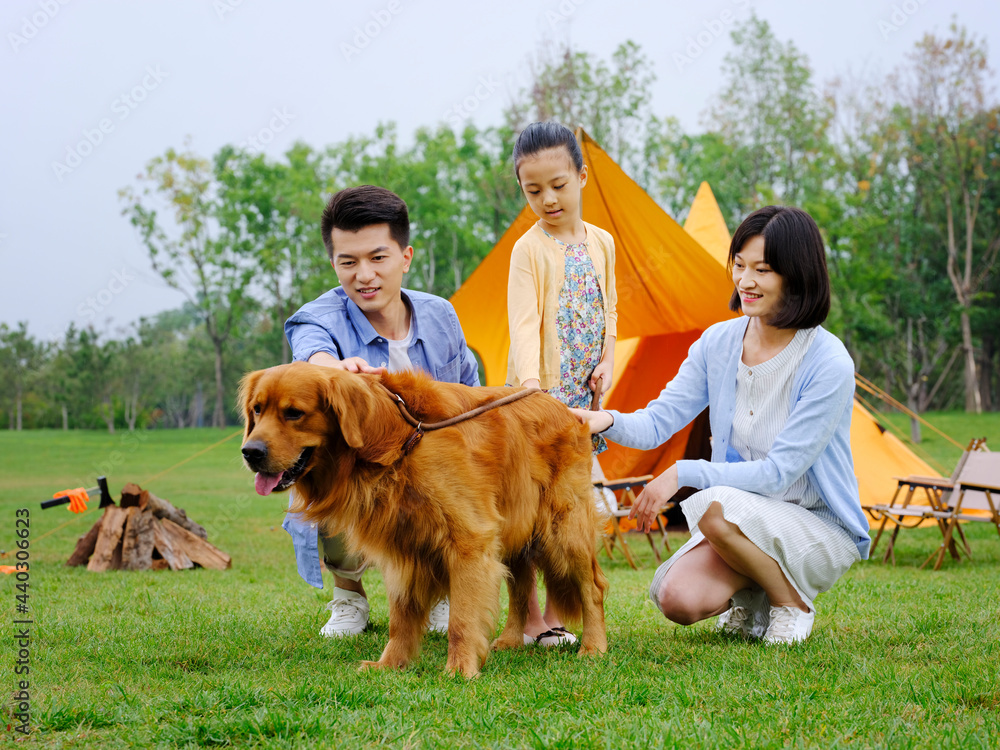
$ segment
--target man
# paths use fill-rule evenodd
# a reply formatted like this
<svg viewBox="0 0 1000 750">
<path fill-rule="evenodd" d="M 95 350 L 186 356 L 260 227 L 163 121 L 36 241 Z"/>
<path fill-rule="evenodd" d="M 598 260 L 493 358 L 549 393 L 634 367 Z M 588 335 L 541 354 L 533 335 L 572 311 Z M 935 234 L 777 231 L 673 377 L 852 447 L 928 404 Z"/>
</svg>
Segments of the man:
<svg viewBox="0 0 1000 750">
<path fill-rule="evenodd" d="M 422 368 L 437 380 L 479 386 L 478 365 L 467 345 L 454 309 L 448 301 L 430 294 L 402 289 L 403 276 L 409 271 L 414 249 L 409 245 L 409 220 L 406 202 L 387 189 L 371 186 L 361 186 L 340 191 L 330 199 L 322 217 L 321 228 L 327 252 L 340 285 L 305 305 L 284 324 L 295 360 L 362 373 Z M 361 578 L 367 564 L 360 558 L 346 553 L 343 535 L 321 539 L 316 524 L 307 524 L 296 514 L 288 514 L 282 526 L 292 535 L 300 576 L 312 586 L 323 588 L 319 555 L 320 543 L 335 586 L 330 619 L 319 633 L 328 637 L 356 635 L 367 627 L 369 606 Z M 446 598 L 431 610 L 429 629 L 447 632 L 448 606 Z"/>
</svg>

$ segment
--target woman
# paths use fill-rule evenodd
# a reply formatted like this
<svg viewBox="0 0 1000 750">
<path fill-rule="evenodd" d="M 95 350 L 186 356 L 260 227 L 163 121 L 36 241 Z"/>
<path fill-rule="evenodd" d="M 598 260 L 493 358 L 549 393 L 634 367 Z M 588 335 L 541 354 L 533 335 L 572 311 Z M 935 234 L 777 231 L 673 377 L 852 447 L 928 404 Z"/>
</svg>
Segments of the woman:
<svg viewBox="0 0 1000 750">
<path fill-rule="evenodd" d="M 634 413 L 573 411 L 593 432 L 626 446 L 648 449 L 661 445 L 709 405 L 713 440 L 712 461 L 680 460 L 647 485 L 629 514 L 646 531 L 680 486 L 701 489 L 681 504 L 693 537 L 656 571 L 649 594 L 667 619 L 686 625 L 720 614 L 718 628 L 775 643 L 790 643 L 808 638 L 815 618 L 814 597 L 830 588 L 855 561 L 868 556 L 868 526 L 860 506 L 850 447 L 850 422 L 854 389 L 854 363 L 839 340 L 820 326 L 830 310 L 830 289 L 822 239 L 813 218 L 797 208 L 769 206 L 752 213 L 735 232 L 728 256 L 735 288 L 729 306 L 745 316 L 711 326 L 692 346 L 677 375 L 648 407 Z"/>
</svg>

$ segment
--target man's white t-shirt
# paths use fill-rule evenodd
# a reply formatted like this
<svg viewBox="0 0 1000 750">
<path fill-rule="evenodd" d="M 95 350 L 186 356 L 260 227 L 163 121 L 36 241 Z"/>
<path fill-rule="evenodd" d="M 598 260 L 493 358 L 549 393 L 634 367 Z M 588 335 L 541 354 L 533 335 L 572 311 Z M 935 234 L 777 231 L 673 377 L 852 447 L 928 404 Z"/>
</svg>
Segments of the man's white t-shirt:
<svg viewBox="0 0 1000 750">
<path fill-rule="evenodd" d="M 412 369 L 412 363 L 408 355 L 408 349 L 412 341 L 412 322 L 403 340 L 398 340 L 386 339 L 388 344 L 389 352 L 388 370 L 391 372 L 397 372 Z"/>
</svg>

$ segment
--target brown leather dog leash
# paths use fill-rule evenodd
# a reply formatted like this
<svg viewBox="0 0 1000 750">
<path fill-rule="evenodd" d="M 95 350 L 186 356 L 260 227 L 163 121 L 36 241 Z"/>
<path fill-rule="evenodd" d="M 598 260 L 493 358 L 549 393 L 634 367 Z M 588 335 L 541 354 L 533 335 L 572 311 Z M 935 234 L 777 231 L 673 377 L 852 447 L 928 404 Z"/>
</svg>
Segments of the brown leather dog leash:
<svg viewBox="0 0 1000 750">
<path fill-rule="evenodd" d="M 523 390 L 480 406 L 472 410 L 442 421 L 434 423 L 425 423 L 414 418 L 407 409 L 404 401 L 400 396 L 389 389 L 383 383 L 378 383 L 394 400 L 402 416 L 406 422 L 415 428 L 415 432 L 407 439 L 402 448 L 403 455 L 407 455 L 417 444 L 422 438 L 424 432 L 445 428 L 473 418 L 487 411 L 519 400 L 534 393 L 542 393 L 540 389 L 535 388 Z"/>
<path fill-rule="evenodd" d="M 600 400 L 603 390 L 604 381 L 603 376 L 599 378 L 598 377 L 597 386 L 594 392 L 590 408 L 591 411 L 597 411 L 600 407 Z"/>
</svg>

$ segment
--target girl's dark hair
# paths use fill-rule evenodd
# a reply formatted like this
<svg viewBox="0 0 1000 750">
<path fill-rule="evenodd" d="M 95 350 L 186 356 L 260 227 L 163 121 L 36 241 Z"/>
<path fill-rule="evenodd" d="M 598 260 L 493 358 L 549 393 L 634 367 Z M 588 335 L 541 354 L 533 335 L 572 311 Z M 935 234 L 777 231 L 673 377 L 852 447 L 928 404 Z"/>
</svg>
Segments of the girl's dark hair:
<svg viewBox="0 0 1000 750">
<path fill-rule="evenodd" d="M 829 313 L 831 292 L 823 241 L 817 225 L 809 214 L 796 207 L 768 206 L 751 213 L 734 233 L 729 251 L 728 268 L 732 269 L 736 256 L 750 239 L 761 235 L 764 240 L 764 262 L 783 279 L 783 298 L 781 308 L 769 325 L 783 329 L 805 329 L 820 325 Z M 739 290 L 735 288 L 728 307 L 735 312 L 742 311 Z"/>
<path fill-rule="evenodd" d="M 518 168 L 524 158 L 551 148 L 564 147 L 568 149 L 571 160 L 578 172 L 582 169 L 584 164 L 582 152 L 574 133 L 568 127 L 556 122 L 531 122 L 519 135 L 513 148 L 513 160 L 515 168 L 515 175 L 520 183 Z"/>
<path fill-rule="evenodd" d="M 332 262 L 333 256 L 333 247 L 331 233 L 333 228 L 351 232 L 356 232 L 369 226 L 380 224 L 388 224 L 391 238 L 404 250 L 409 244 L 410 228 L 406 203 L 396 194 L 384 188 L 368 185 L 363 185 L 342 190 L 332 196 L 322 215 L 321 228 L 324 244 Z"/>
</svg>

